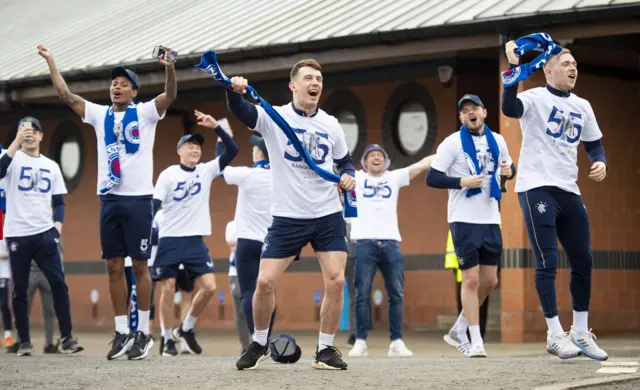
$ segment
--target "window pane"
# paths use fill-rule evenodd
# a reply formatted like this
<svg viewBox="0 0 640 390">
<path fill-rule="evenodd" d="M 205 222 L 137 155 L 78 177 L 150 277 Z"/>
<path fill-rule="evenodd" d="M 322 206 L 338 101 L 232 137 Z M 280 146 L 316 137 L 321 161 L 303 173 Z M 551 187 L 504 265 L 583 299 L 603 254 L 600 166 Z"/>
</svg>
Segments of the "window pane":
<svg viewBox="0 0 640 390">
<path fill-rule="evenodd" d="M 69 180 L 74 178 L 78 172 L 80 167 L 80 147 L 79 143 L 75 140 L 66 140 L 63 144 L 61 148 L 60 157 L 60 161 L 61 169 L 65 179 Z"/>
<path fill-rule="evenodd" d="M 357 145 L 359 136 L 359 130 L 355 114 L 349 111 L 340 111 L 336 116 L 340 124 L 344 131 L 346 140 L 350 153 L 353 153 Z"/>
<path fill-rule="evenodd" d="M 418 103 L 410 101 L 402 105 L 399 111 L 398 121 L 397 125 L 398 131 L 398 136 L 402 149 L 409 155 L 414 155 L 422 148 L 426 141 L 428 133 L 428 121 L 427 114 L 423 107 Z"/>
</svg>

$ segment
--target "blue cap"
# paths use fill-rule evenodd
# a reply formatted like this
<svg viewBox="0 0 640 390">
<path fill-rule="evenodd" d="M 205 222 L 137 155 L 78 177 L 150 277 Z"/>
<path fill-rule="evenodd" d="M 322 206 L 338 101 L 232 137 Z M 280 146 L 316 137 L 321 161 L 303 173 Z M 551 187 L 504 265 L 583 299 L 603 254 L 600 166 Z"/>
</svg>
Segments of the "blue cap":
<svg viewBox="0 0 640 390">
<path fill-rule="evenodd" d="M 43 129 L 39 120 L 33 117 L 29 116 L 27 116 L 19 121 L 18 126 L 18 130 L 22 124 L 23 123 L 27 123 L 27 122 L 31 123 L 33 127 L 34 127 L 41 132 L 43 132 Z"/>
<path fill-rule="evenodd" d="M 481 100 L 477 95 L 469 94 L 465 94 L 458 102 L 458 110 L 461 111 L 462 107 L 463 106 L 465 102 L 469 101 L 475 104 L 484 108 L 484 105 Z"/>
<path fill-rule="evenodd" d="M 371 144 L 366 147 L 366 148 L 361 158 L 361 163 L 362 169 L 366 172 L 367 172 L 367 168 L 365 164 L 366 156 L 367 158 L 368 153 L 375 150 L 380 151 L 384 154 L 385 160 L 384 171 L 386 171 L 389 167 L 391 162 L 389 157 L 387 153 L 380 145 L 376 144 Z"/>
<path fill-rule="evenodd" d="M 255 134 L 251 135 L 250 140 L 251 144 L 257 146 L 262 152 L 267 159 L 269 158 L 268 155 L 268 151 L 264 140 L 262 136 L 258 134 Z"/>
<path fill-rule="evenodd" d="M 179 148 L 185 143 L 189 142 L 196 143 L 202 146 L 203 145 L 205 140 L 203 136 L 199 133 L 195 132 L 193 133 L 187 134 L 181 137 L 179 140 L 177 144 L 177 148 Z"/>
<path fill-rule="evenodd" d="M 111 78 L 112 80 L 119 76 L 121 76 L 125 77 L 130 80 L 133 84 L 136 90 L 140 88 L 140 84 L 139 77 L 132 71 L 124 67 L 117 67 L 111 70 Z"/>
</svg>

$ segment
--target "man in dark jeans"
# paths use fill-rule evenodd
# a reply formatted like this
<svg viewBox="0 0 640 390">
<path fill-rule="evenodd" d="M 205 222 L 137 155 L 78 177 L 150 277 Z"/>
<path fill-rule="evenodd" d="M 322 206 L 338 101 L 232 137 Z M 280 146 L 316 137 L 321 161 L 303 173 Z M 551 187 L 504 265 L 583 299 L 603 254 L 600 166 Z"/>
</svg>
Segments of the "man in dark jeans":
<svg viewBox="0 0 640 390">
<path fill-rule="evenodd" d="M 402 339 L 402 325 L 404 269 L 402 254 L 399 247 L 400 236 L 397 219 L 397 202 L 400 188 L 409 185 L 411 180 L 429 169 L 432 155 L 408 167 L 388 172 L 390 158 L 381 146 L 373 144 L 366 148 L 361 161 L 363 169 L 356 172 L 356 190 L 358 206 L 358 218 L 353 219 L 350 224 L 350 239 L 356 243 L 355 254 L 355 285 L 356 339 L 348 357 L 363 357 L 368 355 L 368 348 L 366 343 L 370 322 L 370 299 L 372 283 L 377 269 L 381 270 L 388 296 L 390 341 L 388 357 L 410 357 L 414 354 L 407 348 Z"/>
</svg>

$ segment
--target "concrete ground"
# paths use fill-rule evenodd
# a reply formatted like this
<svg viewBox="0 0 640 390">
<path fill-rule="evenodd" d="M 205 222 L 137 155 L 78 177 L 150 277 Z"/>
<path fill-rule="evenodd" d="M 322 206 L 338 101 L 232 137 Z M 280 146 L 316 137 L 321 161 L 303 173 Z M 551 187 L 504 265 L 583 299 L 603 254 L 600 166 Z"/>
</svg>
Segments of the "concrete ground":
<svg viewBox="0 0 640 390">
<path fill-rule="evenodd" d="M 485 344 L 489 359 L 473 359 L 465 358 L 442 341 L 440 332 L 405 332 L 405 341 L 416 356 L 405 359 L 387 359 L 388 340 L 385 331 L 372 332 L 368 341 L 370 357 L 362 359 L 348 358 L 347 333 L 336 335 L 336 344 L 344 355 L 349 367 L 347 371 L 333 372 L 312 370 L 310 364 L 317 340 L 316 332 L 288 332 L 295 336 L 303 351 L 303 358 L 297 364 L 283 365 L 268 361 L 253 371 L 236 371 L 235 364 L 240 348 L 236 335 L 230 331 L 201 332 L 197 335 L 204 350 L 203 356 L 183 356 L 168 358 L 159 356 L 157 342 L 149 359 L 137 362 L 123 360 L 107 361 L 105 357 L 111 336 L 108 332 L 76 331 L 76 336 L 86 349 L 83 353 L 71 356 L 42 355 L 43 338 L 41 332 L 32 335 L 37 356 L 19 358 L 8 354 L 0 353 L 0 389 L 126 389 L 134 386 L 149 389 L 191 389 L 195 388 L 236 389 L 258 387 L 262 389 L 313 389 L 318 388 L 383 389 L 552 389 L 587 388 L 627 389 L 640 388 L 640 374 L 636 372 L 640 361 L 640 337 L 606 338 L 598 340 L 601 347 L 608 351 L 611 357 L 605 364 L 585 358 L 579 358 L 563 361 L 546 353 L 543 343 L 516 345 L 503 345 L 490 341 Z"/>
</svg>

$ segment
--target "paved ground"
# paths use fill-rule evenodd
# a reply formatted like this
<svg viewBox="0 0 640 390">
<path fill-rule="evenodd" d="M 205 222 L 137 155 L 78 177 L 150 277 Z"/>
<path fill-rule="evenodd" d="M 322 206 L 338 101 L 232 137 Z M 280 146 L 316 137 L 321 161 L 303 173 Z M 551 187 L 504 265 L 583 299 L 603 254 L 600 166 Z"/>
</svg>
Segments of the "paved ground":
<svg viewBox="0 0 640 390">
<path fill-rule="evenodd" d="M 619 373 L 597 373 L 603 366 L 598 362 L 584 358 L 562 361 L 545 353 L 542 344 L 511 345 L 486 344 L 490 359 L 465 359 L 441 341 L 439 332 L 411 332 L 405 335 L 408 346 L 414 350 L 416 357 L 408 359 L 387 359 L 388 340 L 383 332 L 374 333 L 369 341 L 371 357 L 364 359 L 345 358 L 350 368 L 343 372 L 316 371 L 310 367 L 312 352 L 316 342 L 314 332 L 294 332 L 303 350 L 303 358 L 294 365 L 280 365 L 270 361 L 260 366 L 258 370 L 238 372 L 234 367 L 239 347 L 232 332 L 200 333 L 199 338 L 205 350 L 205 356 L 182 356 L 174 358 L 158 357 L 157 347 L 153 351 L 154 355 L 145 361 L 131 362 L 125 360 L 108 362 L 104 357 L 111 335 L 104 333 L 81 332 L 76 335 L 87 349 L 82 355 L 66 356 L 37 355 L 30 358 L 19 358 L 6 354 L 0 354 L 0 389 L 126 389 L 133 386 L 151 389 L 185 389 L 202 388 L 231 389 L 250 388 L 254 385 L 262 389 L 313 389 L 318 388 L 383 389 L 532 389 L 587 380 L 620 377 Z M 640 339 L 602 339 L 600 345 L 609 350 L 612 362 L 640 363 Z M 627 389 L 640 388 L 640 380 L 615 384 L 598 384 L 596 388 Z M 340 348 L 347 356 L 346 334 L 339 334 L 337 341 Z M 42 345 L 42 334 L 36 334 L 33 341 L 39 353 Z M 627 373 L 625 378 L 640 378 L 640 374 Z M 574 388 L 563 385 L 552 389 Z"/>
</svg>

